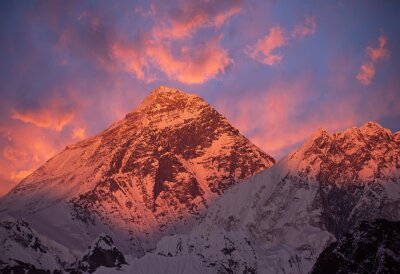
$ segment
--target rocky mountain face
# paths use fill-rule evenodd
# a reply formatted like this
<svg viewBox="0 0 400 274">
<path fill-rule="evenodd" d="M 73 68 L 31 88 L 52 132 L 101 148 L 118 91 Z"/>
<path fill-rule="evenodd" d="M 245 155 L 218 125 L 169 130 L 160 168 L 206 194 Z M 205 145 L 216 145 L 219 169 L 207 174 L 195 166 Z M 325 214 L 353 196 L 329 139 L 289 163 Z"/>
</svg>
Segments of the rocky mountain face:
<svg viewBox="0 0 400 274">
<path fill-rule="evenodd" d="M 60 270 L 68 264 L 74 262 L 75 256 L 65 247 L 40 235 L 30 227 L 28 223 L 10 218 L 1 218 L 0 223 L 0 273 L 61 273 Z"/>
<path fill-rule="evenodd" d="M 398 273 L 400 269 L 400 222 L 391 222 L 383 219 L 379 219 L 372 222 L 364 221 L 352 232 L 341 237 L 338 241 L 333 243 L 324 250 L 319 256 L 316 263 L 313 268 L 312 273 L 315 274 L 322 273 L 326 274 L 335 273 L 358 273 L 362 274 L 373 273 Z"/>
<path fill-rule="evenodd" d="M 318 130 L 301 148 L 287 156 L 269 169 L 254 176 L 248 180 L 232 187 L 209 208 L 204 218 L 192 230 L 189 234 L 166 237 L 160 241 L 155 252 L 160 257 L 168 257 L 170 262 L 177 260 L 183 256 L 189 256 L 209 271 L 221 273 L 307 273 L 311 270 L 319 255 L 327 246 L 358 226 L 362 221 L 383 218 L 393 221 L 400 221 L 400 144 L 395 134 L 375 123 L 368 123 L 359 128 L 352 128 L 340 133 L 331 134 L 323 130 Z"/>
<path fill-rule="evenodd" d="M 400 219 L 400 135 L 372 122 L 334 134 L 319 129 L 298 149 L 275 164 L 273 159 L 252 144 L 200 97 L 161 86 L 152 92 L 139 107 L 108 129 L 96 136 L 68 147 L 24 180 L 6 196 L 0 200 L 0 270 L 5 273 L 19 271 L 43 273 L 59 272 L 132 273 L 300 273 L 335 271 L 339 273 L 370 270 L 382 273 L 398 268 L 398 223 Z M 337 264 L 343 255 L 350 260 L 345 264 Z"/>
<path fill-rule="evenodd" d="M 113 241 L 111 237 L 105 234 L 101 234 L 88 248 L 88 250 L 84 256 L 75 263 L 71 269 L 68 271 L 73 274 L 86 273 L 88 272 L 91 273 L 97 270 L 101 266 L 109 268 L 120 268 L 123 264 L 127 264 L 124 256 L 115 246 Z"/>
<path fill-rule="evenodd" d="M 188 231 L 194 222 L 218 196 L 239 180 L 247 178 L 269 167 L 274 163 L 274 159 L 259 149 L 243 136 L 222 116 L 202 99 L 197 96 L 166 87 L 158 87 L 135 110 L 103 132 L 93 137 L 66 148 L 25 179 L 7 195 L 0 200 L 0 215 L 8 215 L 25 220 L 40 233 L 70 248 L 82 250 L 101 233 L 105 232 L 113 238 L 123 252 L 132 252 L 137 257 L 154 248 L 157 241 L 164 235 Z"/>
</svg>

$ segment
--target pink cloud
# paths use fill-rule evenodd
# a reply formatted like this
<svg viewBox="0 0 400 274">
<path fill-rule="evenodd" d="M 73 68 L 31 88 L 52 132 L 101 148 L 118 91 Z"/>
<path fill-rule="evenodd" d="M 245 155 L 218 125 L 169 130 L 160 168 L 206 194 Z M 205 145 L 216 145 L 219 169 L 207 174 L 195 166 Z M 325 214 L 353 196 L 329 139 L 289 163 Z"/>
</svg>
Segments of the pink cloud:
<svg viewBox="0 0 400 274">
<path fill-rule="evenodd" d="M 275 50 L 283 46 L 287 45 L 287 40 L 284 35 L 284 31 L 281 27 L 277 26 L 270 29 L 269 34 L 257 41 L 256 46 L 247 48 L 246 53 L 251 57 L 257 61 L 269 65 L 273 65 L 282 61 L 284 55 L 276 53 L 275 54 Z"/>
<path fill-rule="evenodd" d="M 212 27 L 217 28 L 221 26 L 231 17 L 239 13 L 241 10 L 242 1 L 238 0 L 229 1 L 221 0 L 217 5 L 209 1 L 183 2 L 182 7 L 169 14 L 164 21 L 162 21 L 153 28 L 153 34 L 154 38 L 163 40 L 166 39 L 181 39 L 190 37 L 198 28 Z"/>
<path fill-rule="evenodd" d="M 379 93 L 373 93 L 366 99 L 364 93 L 349 93 L 346 89 L 348 82 L 341 82 L 340 77 L 335 77 L 335 82 L 339 90 L 345 90 L 346 96 L 339 95 L 326 101 L 321 102 L 310 111 L 308 107 L 319 96 L 319 92 L 309 87 L 313 80 L 313 75 L 302 75 L 298 80 L 289 83 L 282 79 L 277 79 L 271 84 L 260 90 L 250 91 L 230 98 L 225 97 L 216 103 L 216 109 L 226 116 L 231 123 L 235 126 L 247 137 L 266 152 L 279 159 L 300 146 L 319 127 L 331 132 L 337 132 L 353 126 L 358 126 L 370 121 L 378 121 L 383 117 L 400 115 L 400 95 L 397 89 L 398 81 L 388 83 L 388 88 Z"/>
<path fill-rule="evenodd" d="M 302 38 L 315 34 L 316 30 L 316 20 L 314 16 L 307 16 L 303 23 L 295 26 L 292 32 L 292 37 L 295 38 L 300 37 Z"/>
<path fill-rule="evenodd" d="M 375 68 L 373 63 L 369 62 L 361 65 L 359 74 L 355 77 L 364 85 L 369 85 L 372 81 L 372 80 L 375 75 Z"/>
<path fill-rule="evenodd" d="M 0 196 L 4 194 L 25 177 L 27 176 L 56 153 L 60 149 L 70 141 L 68 140 L 60 138 L 60 133 L 56 131 L 50 131 L 46 129 L 38 127 L 31 124 L 15 123 L 0 127 L 0 136 L 8 141 L 2 144 L 0 151 Z"/>
<path fill-rule="evenodd" d="M 39 109 L 31 110 L 14 110 L 12 116 L 13 119 L 19 120 L 26 123 L 30 123 L 38 127 L 56 130 L 57 131 L 61 131 L 64 127 L 66 125 L 72 121 L 75 115 L 74 111 L 67 109 L 66 111 L 63 107 L 62 103 L 58 100 L 53 100 L 46 103 L 47 104 Z"/>
<path fill-rule="evenodd" d="M 383 34 L 382 33 L 378 39 L 379 48 L 374 48 L 370 46 L 366 50 L 368 55 L 371 59 L 371 61 L 375 62 L 380 60 L 382 59 L 389 58 L 390 55 L 388 49 L 385 48 L 385 47 L 387 43 L 387 37 Z"/>
<path fill-rule="evenodd" d="M 113 62 L 101 61 L 103 67 L 112 71 L 118 69 L 132 73 L 140 80 L 150 82 L 158 78 L 149 72 L 161 71 L 170 79 L 179 81 L 186 84 L 200 84 L 212 79 L 225 72 L 226 68 L 233 62 L 226 49 L 221 46 L 220 42 L 222 35 L 218 34 L 200 43 L 191 43 L 192 34 L 200 28 L 211 28 L 215 31 L 224 24 L 233 16 L 241 11 L 242 0 L 222 0 L 216 5 L 208 1 L 192 2 L 183 2 L 182 7 L 171 11 L 165 15 L 154 6 L 150 4 L 150 11 L 146 12 L 138 8 L 135 12 L 145 17 L 149 16 L 157 18 L 149 35 L 143 35 L 133 44 L 124 43 L 118 40 L 113 43 L 110 52 Z"/>
<path fill-rule="evenodd" d="M 249 46 L 245 51 L 245 53 L 255 60 L 261 63 L 272 66 L 282 61 L 283 59 L 283 54 L 275 52 L 276 50 L 284 46 L 288 46 L 291 39 L 285 35 L 286 31 L 282 28 L 277 26 L 270 29 L 268 34 L 262 38 L 258 40 L 254 46 Z M 292 32 L 291 38 L 295 39 L 299 37 L 303 38 L 311 35 L 316 32 L 316 24 L 315 17 L 306 17 L 305 21 L 301 24 L 295 26 Z"/>
<path fill-rule="evenodd" d="M 225 49 L 220 46 L 218 37 L 213 39 L 195 47 L 181 47 L 178 54 L 174 55 L 166 45 L 155 45 L 151 47 L 148 47 L 147 52 L 153 63 L 171 79 L 175 79 L 183 83 L 190 84 L 199 84 L 207 81 L 215 77 L 219 74 L 224 72 L 226 67 L 233 62 Z"/>
<path fill-rule="evenodd" d="M 386 47 L 387 41 L 387 37 L 382 33 L 378 39 L 378 48 L 371 47 L 373 46 L 368 46 L 366 50 L 367 58 L 366 62 L 360 66 L 360 71 L 355 78 L 360 81 L 361 84 L 366 85 L 370 85 L 376 73 L 375 65 L 378 61 L 390 58 L 390 52 Z"/>
<path fill-rule="evenodd" d="M 138 51 L 139 50 L 133 46 L 135 45 L 125 45 L 121 43 L 114 43 L 111 48 L 111 56 L 115 59 L 122 69 L 127 71 L 133 73 L 137 78 L 142 80 L 145 79 L 145 75 L 144 70 L 148 65 L 146 58 L 143 53 Z"/>
</svg>

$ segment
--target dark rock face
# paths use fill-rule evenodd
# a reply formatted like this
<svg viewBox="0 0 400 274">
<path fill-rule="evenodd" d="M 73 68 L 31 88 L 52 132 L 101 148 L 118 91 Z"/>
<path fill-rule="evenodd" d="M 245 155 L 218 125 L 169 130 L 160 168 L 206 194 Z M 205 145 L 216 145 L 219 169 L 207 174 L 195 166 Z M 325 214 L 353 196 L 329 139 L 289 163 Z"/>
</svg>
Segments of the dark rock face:
<svg viewBox="0 0 400 274">
<path fill-rule="evenodd" d="M 74 273 L 89 272 L 93 272 L 101 266 L 108 267 L 121 267 L 122 264 L 127 264 L 123 255 L 114 245 L 112 238 L 105 234 L 98 237 L 91 246 L 89 246 L 87 254 L 81 259 L 76 263 L 75 267 L 69 270 L 70 272 Z"/>
<path fill-rule="evenodd" d="M 318 259 L 313 268 L 312 274 L 322 273 L 326 274 L 335 273 L 400 273 L 400 222 L 392 222 L 382 219 L 370 222 L 364 221 L 351 233 L 344 236 L 328 247 L 319 255 Z"/>
<path fill-rule="evenodd" d="M 54 270 L 53 272 L 49 270 L 42 269 L 38 269 L 38 268 L 31 264 L 26 263 L 18 261 L 19 262 L 15 262 L 15 265 L 11 265 L 4 263 L 0 261 L 0 273 L 5 274 L 59 274 L 63 273 L 59 270 Z"/>
</svg>

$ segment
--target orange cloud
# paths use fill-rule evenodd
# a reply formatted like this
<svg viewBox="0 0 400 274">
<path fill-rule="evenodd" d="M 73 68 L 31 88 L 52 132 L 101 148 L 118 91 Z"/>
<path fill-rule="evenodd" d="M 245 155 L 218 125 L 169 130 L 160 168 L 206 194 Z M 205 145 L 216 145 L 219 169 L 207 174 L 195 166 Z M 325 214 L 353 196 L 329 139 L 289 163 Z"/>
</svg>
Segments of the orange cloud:
<svg viewBox="0 0 400 274">
<path fill-rule="evenodd" d="M 83 127 L 75 127 L 72 131 L 72 138 L 75 139 L 84 139 L 86 136 L 86 129 Z"/>
<path fill-rule="evenodd" d="M 10 124 L 5 127 L 0 127 L 0 138 L 2 141 L 0 151 L 0 196 L 7 192 L 21 180 L 32 172 L 51 157 L 70 141 L 60 138 L 59 132 L 55 131 L 51 131 L 35 126 L 32 124 Z"/>
<path fill-rule="evenodd" d="M 269 65 L 273 65 L 280 62 L 283 58 L 283 54 L 279 54 L 272 52 L 288 43 L 284 35 L 284 31 L 281 27 L 277 26 L 270 29 L 269 34 L 263 38 L 257 41 L 256 46 L 247 48 L 246 53 L 251 57 L 257 61 Z"/>
<path fill-rule="evenodd" d="M 21 170 L 13 174 L 12 175 L 12 179 L 15 179 L 16 181 L 20 181 L 32 173 L 35 169 L 30 169 L 26 170 Z"/>
<path fill-rule="evenodd" d="M 241 11 L 241 1 L 234 0 L 236 1 L 220 1 L 219 5 L 214 5 L 214 3 L 208 1 L 200 2 L 185 2 L 180 10 L 176 11 L 166 18 L 168 19 L 157 25 L 153 28 L 153 36 L 157 39 L 181 39 L 189 37 L 199 28 L 210 27 L 220 27 L 231 17 L 237 14 Z"/>
<path fill-rule="evenodd" d="M 53 101 L 47 106 L 37 110 L 25 110 L 21 111 L 13 110 L 12 118 L 22 121 L 26 123 L 30 123 L 38 127 L 56 130 L 57 131 L 61 131 L 65 125 L 69 123 L 74 117 L 74 113 L 71 111 L 62 111 L 60 105 L 57 101 Z"/>
<path fill-rule="evenodd" d="M 121 65 L 123 69 L 136 75 L 137 78 L 143 80 L 145 77 L 144 69 L 148 66 L 147 62 L 143 53 L 139 52 L 133 45 L 130 46 L 114 43 L 111 48 L 111 53 L 115 60 Z"/>
<path fill-rule="evenodd" d="M 292 32 L 292 37 L 294 38 L 299 37 L 303 38 L 311 35 L 315 33 L 316 31 L 316 21 L 314 16 L 308 16 L 303 23 L 295 26 L 293 31 Z"/>
<path fill-rule="evenodd" d="M 219 37 L 202 44 L 195 48 L 183 47 L 180 50 L 178 55 L 176 56 L 172 54 L 168 47 L 161 45 L 152 46 L 147 49 L 147 51 L 154 64 L 159 67 L 162 71 L 166 73 L 169 78 L 174 79 L 187 84 L 198 84 L 209 80 L 219 74 L 224 72 L 226 67 L 233 62 L 230 58 L 226 50 L 219 45 Z"/>
<path fill-rule="evenodd" d="M 387 37 L 382 33 L 378 39 L 378 47 L 376 48 L 368 46 L 366 50 L 367 58 L 366 62 L 360 66 L 360 71 L 355 78 L 360 81 L 361 84 L 366 85 L 370 85 L 376 73 L 375 64 L 379 61 L 384 59 L 388 59 L 390 56 L 389 50 L 386 47 L 387 41 Z"/>
<path fill-rule="evenodd" d="M 209 1 L 183 2 L 180 8 L 171 10 L 165 14 L 154 5 L 150 5 L 150 10 L 146 12 L 139 8 L 134 11 L 141 16 L 157 18 L 149 34 L 141 35 L 133 44 L 127 44 L 117 39 L 110 48 L 109 54 L 112 58 L 112 62 L 101 59 L 100 63 L 105 68 L 112 71 L 118 69 L 132 73 L 139 79 L 148 82 L 154 81 L 158 77 L 148 72 L 160 70 L 165 73 L 168 78 L 187 84 L 199 84 L 209 80 L 224 72 L 227 66 L 233 62 L 227 51 L 220 44 L 220 38 L 212 38 L 202 43 L 191 43 L 192 36 L 199 28 L 218 28 L 227 22 L 229 18 L 241 12 L 243 0 L 220 0 L 217 5 Z"/>
</svg>

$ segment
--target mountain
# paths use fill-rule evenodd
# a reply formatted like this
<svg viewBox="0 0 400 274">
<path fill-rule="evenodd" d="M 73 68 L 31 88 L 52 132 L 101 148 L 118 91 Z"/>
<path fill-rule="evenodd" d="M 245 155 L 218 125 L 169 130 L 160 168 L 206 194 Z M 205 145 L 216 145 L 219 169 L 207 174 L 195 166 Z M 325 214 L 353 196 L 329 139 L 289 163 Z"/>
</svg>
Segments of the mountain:
<svg viewBox="0 0 400 274">
<path fill-rule="evenodd" d="M 113 241 L 111 237 L 105 234 L 101 234 L 88 248 L 88 250 L 84 256 L 75 263 L 73 267 L 68 270 L 72 273 L 91 273 L 95 271 L 100 267 L 113 268 L 119 269 L 123 264 L 127 264 L 124 256 L 115 246 Z"/>
<path fill-rule="evenodd" d="M 73 250 L 83 251 L 97 236 L 104 232 L 111 236 L 121 251 L 139 256 L 154 248 L 157 242 L 162 236 L 180 232 L 186 232 L 211 203 L 229 187 L 271 166 L 275 162 L 272 157 L 263 152 L 242 135 L 224 117 L 198 96 L 167 87 L 159 87 L 153 91 L 137 108 L 123 119 L 96 136 L 67 147 L 26 178 L 11 191 L 0 199 L 0 216 L 7 215 L 24 220 L 39 233 Z"/>
<path fill-rule="evenodd" d="M 3 217 L 0 222 L 0 272 L 3 273 L 58 273 L 60 269 L 74 262 L 76 254 L 74 254 L 67 248 L 39 234 L 30 227 L 28 223 L 8 217 Z"/>
<path fill-rule="evenodd" d="M 159 242 L 152 263 L 168 259 L 169 264 L 179 262 L 183 257 L 188 257 L 212 273 L 309 273 L 321 252 L 332 243 L 357 227 L 362 221 L 382 218 L 392 221 L 400 221 L 400 144 L 397 135 L 371 121 L 359 128 L 351 128 L 343 132 L 332 134 L 321 129 L 316 131 L 305 144 L 270 168 L 232 187 L 216 200 L 208 210 L 205 215 L 190 233 L 165 237 Z"/>
<path fill-rule="evenodd" d="M 326 274 L 335 273 L 358 273 L 362 274 L 373 273 L 398 273 L 400 269 L 400 222 L 391 222 L 383 219 L 379 219 L 371 222 L 364 221 L 352 232 L 341 237 L 337 242 L 333 243 L 322 252 L 313 268 L 312 273 L 315 274 L 322 273 Z"/>
</svg>

